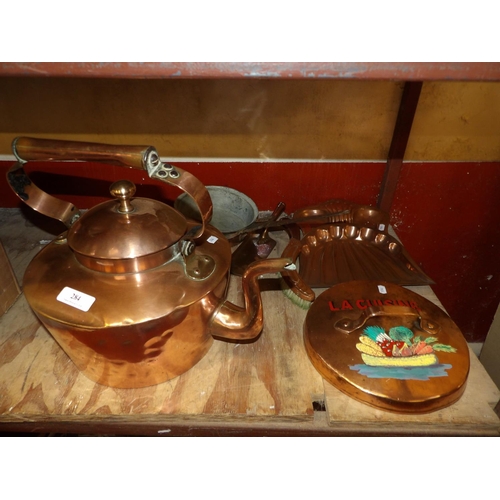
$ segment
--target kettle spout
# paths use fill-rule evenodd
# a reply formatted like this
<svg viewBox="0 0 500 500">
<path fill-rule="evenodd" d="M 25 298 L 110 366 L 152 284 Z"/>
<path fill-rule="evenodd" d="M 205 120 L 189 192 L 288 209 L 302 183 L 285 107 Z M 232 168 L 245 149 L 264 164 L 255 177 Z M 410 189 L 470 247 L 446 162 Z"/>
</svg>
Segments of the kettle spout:
<svg viewBox="0 0 500 500">
<path fill-rule="evenodd" d="M 209 327 L 210 334 L 215 337 L 219 337 L 224 339 L 241 340 L 249 340 L 258 336 L 262 330 L 263 326 L 263 308 L 258 281 L 259 277 L 265 274 L 296 269 L 295 265 L 290 258 L 278 258 L 258 261 L 254 262 L 248 266 L 242 277 L 242 283 L 244 303 L 243 307 L 238 306 L 226 300 L 216 312 L 212 318 Z"/>
</svg>

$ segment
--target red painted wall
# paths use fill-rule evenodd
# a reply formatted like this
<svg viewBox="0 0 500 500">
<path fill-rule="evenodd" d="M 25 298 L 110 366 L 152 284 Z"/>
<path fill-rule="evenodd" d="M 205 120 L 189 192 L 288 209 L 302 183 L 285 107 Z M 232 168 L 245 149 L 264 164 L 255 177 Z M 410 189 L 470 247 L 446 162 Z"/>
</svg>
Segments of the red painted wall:
<svg viewBox="0 0 500 500">
<path fill-rule="evenodd" d="M 195 175 L 206 185 L 228 186 L 243 192 L 253 199 L 261 211 L 274 209 L 278 201 L 284 201 L 287 205 L 286 211 L 290 213 L 301 207 L 334 198 L 345 199 L 359 203 L 372 205 L 376 202 L 385 165 L 381 163 L 235 163 L 176 163 L 182 168 Z M 148 179 L 146 172 L 95 163 L 69 163 L 31 162 L 26 165 L 25 169 L 39 187 L 50 193 L 75 204 L 80 208 L 88 208 L 109 198 L 109 185 L 115 180 L 125 178 L 132 180 L 137 186 L 136 196 L 164 197 L 173 201 L 181 192 L 162 183 Z M 12 192 L 4 180 L 0 189 L 1 200 L 0 207 L 18 207 L 17 197 Z M 13 162 L 0 162 L 0 174 L 5 180 L 5 173 Z"/>
<path fill-rule="evenodd" d="M 462 330 L 469 341 L 484 342 L 500 300 L 500 162 L 485 163 L 406 163 L 402 170 L 391 213 L 391 221 L 405 247 L 416 261 L 422 264 L 425 270 L 436 282 L 433 288 L 450 315 Z"/>
<path fill-rule="evenodd" d="M 450 315 L 462 330 L 468 341 L 480 342 L 484 341 L 500 299 L 500 264 L 498 259 L 500 243 L 500 226 L 496 220 L 499 208 L 500 178 L 500 163 L 404 163 L 391 214 L 391 221 L 408 252 L 436 282 L 434 289 Z M 252 198 L 261 210 L 272 210 L 278 201 L 285 201 L 288 214 L 301 207 L 334 198 L 338 198 L 375 206 L 385 166 L 383 163 L 178 163 L 181 167 L 194 174 L 206 185 L 224 185 L 240 190 Z M 80 208 L 88 208 L 109 198 L 108 189 L 111 182 L 121 178 L 127 178 L 137 183 L 137 195 L 172 200 L 180 193 L 174 189 L 150 180 L 143 172 L 98 164 L 86 163 L 57 164 L 49 163 L 30 163 L 26 169 L 37 184 L 48 192 L 75 204 Z M 0 185 L 0 207 L 17 207 L 19 203 L 4 180 Z M 11 162 L 0 162 L 0 174 L 3 180 Z"/>
</svg>

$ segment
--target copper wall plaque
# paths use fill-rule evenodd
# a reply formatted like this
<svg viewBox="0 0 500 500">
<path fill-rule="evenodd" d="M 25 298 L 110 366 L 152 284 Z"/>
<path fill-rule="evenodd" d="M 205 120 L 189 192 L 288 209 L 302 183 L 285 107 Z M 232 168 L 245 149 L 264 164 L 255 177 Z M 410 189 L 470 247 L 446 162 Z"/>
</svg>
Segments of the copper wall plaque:
<svg viewBox="0 0 500 500">
<path fill-rule="evenodd" d="M 308 311 L 304 326 L 305 346 L 312 363 L 322 376 L 341 391 L 355 399 L 377 408 L 400 413 L 427 413 L 449 406 L 458 400 L 464 391 L 469 369 L 469 353 L 468 346 L 459 328 L 443 310 L 418 294 L 392 283 L 373 281 L 354 281 L 337 285 L 319 295 Z"/>
</svg>

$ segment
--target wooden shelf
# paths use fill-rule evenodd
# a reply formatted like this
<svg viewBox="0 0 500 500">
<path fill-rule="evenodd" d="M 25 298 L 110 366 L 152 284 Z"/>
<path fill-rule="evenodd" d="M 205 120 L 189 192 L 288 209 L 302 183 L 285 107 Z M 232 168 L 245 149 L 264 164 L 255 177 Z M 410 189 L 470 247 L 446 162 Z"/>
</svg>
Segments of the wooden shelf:
<svg viewBox="0 0 500 500">
<path fill-rule="evenodd" d="M 110 62 L 106 63 L 84 62 L 53 63 L 49 62 L 2 62 L 0 66 L 0 76 L 37 77 L 127 78 L 174 78 L 178 79 L 195 78 L 255 78 L 286 79 L 334 79 L 420 81 L 438 80 L 485 81 L 500 81 L 500 63 L 490 63 L 444 62 L 434 63 L 414 62 L 410 63 L 400 62 L 268 62 L 206 62 L 202 63 L 192 62 L 156 62 L 152 63 L 130 62 Z"/>
<path fill-rule="evenodd" d="M 262 279 L 265 322 L 264 331 L 256 342 L 243 344 L 216 341 L 206 356 L 186 373 L 165 383 L 142 389 L 115 389 L 98 385 L 83 376 L 37 319 L 22 294 L 0 321 L 0 432 L 20 432 L 101 435 L 316 435 L 320 436 L 373 435 L 456 435 L 497 436 L 500 432 L 500 421 L 493 409 L 500 398 L 500 392 L 472 352 L 468 386 L 462 398 L 451 407 L 423 416 L 402 416 L 376 410 L 348 398 L 322 379 L 309 360 L 303 344 L 302 327 L 307 313 L 281 294 L 275 278 Z M 26 266 L 45 243 L 57 234 L 57 228 L 47 230 L 16 209 L 1 209 L 0 214 L 0 236 L 19 282 Z M 442 306 L 429 287 L 411 287 L 414 291 Z M 230 299 L 238 301 L 241 279 L 232 276 Z M 283 233 L 272 256 L 280 255 L 288 239 Z"/>
<path fill-rule="evenodd" d="M 441 435 L 499 436 L 500 421 L 494 410 L 500 398 L 500 392 L 472 351 L 468 386 L 460 401 L 446 409 L 423 416 L 400 416 L 372 409 L 347 397 L 322 379 L 307 358 L 302 338 L 302 327 L 306 312 L 290 302 L 269 279 L 263 294 L 265 325 L 262 336 L 254 343 L 237 345 L 216 341 L 207 355 L 189 371 L 173 380 L 153 387 L 134 390 L 119 390 L 99 386 L 82 375 L 36 318 L 22 295 L 0 321 L 0 432 L 135 435 Z M 442 81 L 500 81 L 500 63 L 366 63 L 242 62 L 206 63 L 72 62 L 68 63 L 0 62 L 0 77 L 170 79 L 297 79 L 386 80 L 407 82 Z M 55 236 L 26 220 L 21 211 L 0 210 L 0 236 L 19 281 L 28 263 L 42 246 L 41 242 Z M 414 290 L 442 307 L 429 286 Z M 229 296 L 235 301 L 239 292 L 239 280 L 233 276 Z M 284 246 L 282 241 L 274 250 L 278 256 Z"/>
</svg>

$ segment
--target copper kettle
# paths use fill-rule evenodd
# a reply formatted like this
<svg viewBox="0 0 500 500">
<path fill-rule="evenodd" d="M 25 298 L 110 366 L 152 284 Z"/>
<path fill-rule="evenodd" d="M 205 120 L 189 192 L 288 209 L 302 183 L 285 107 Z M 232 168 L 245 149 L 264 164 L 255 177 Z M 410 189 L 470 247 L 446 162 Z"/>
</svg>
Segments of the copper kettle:
<svg viewBox="0 0 500 500">
<path fill-rule="evenodd" d="M 162 162 L 155 148 L 147 146 L 122 146 L 20 137 L 13 141 L 13 151 L 18 161 L 7 173 L 8 182 L 19 198 L 33 209 L 66 223 L 68 230 L 56 238 L 37 254 L 25 272 L 23 287 L 26 299 L 40 320 L 79 369 L 93 381 L 112 387 L 131 388 L 150 386 L 172 379 L 194 366 L 208 351 L 214 339 L 248 340 L 256 338 L 263 328 L 263 311 L 258 279 L 261 275 L 295 268 L 290 259 L 269 259 L 251 264 L 242 278 L 244 307 L 226 301 L 231 260 L 231 246 L 223 234 L 209 224 L 212 212 L 212 203 L 208 191 L 198 179 L 184 170 Z M 113 183 L 109 191 L 114 198 L 82 213 L 72 204 L 53 197 L 34 185 L 22 166 L 32 160 L 55 161 L 71 160 L 98 161 L 146 171 L 150 177 L 178 187 L 194 199 L 201 215 L 201 222 L 190 221 L 170 206 L 155 200 L 135 197 L 135 185 L 126 179 Z"/>
</svg>

